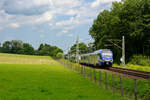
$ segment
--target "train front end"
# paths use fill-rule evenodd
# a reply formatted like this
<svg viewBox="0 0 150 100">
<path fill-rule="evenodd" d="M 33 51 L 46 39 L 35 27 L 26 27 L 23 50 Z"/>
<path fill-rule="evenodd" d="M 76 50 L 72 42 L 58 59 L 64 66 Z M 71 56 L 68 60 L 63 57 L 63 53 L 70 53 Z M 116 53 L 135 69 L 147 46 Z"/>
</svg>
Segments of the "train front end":
<svg viewBox="0 0 150 100">
<path fill-rule="evenodd" d="M 104 50 L 100 51 L 101 60 L 100 61 L 100 65 L 103 66 L 107 67 L 111 67 L 113 63 L 113 55 L 112 51 L 108 49 L 109 50 Z"/>
</svg>

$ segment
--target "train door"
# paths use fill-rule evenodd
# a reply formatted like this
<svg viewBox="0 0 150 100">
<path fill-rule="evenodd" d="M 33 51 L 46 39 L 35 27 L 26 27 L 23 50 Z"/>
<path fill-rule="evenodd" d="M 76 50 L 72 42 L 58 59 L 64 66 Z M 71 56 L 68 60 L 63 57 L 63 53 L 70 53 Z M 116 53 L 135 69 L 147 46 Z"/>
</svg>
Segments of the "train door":
<svg viewBox="0 0 150 100">
<path fill-rule="evenodd" d="M 89 64 L 92 64 L 92 55 L 89 55 Z"/>
<path fill-rule="evenodd" d="M 84 56 L 82 56 L 82 63 L 84 63 Z"/>
<path fill-rule="evenodd" d="M 86 57 L 86 64 L 88 64 L 88 56 L 84 56 Z"/>
<path fill-rule="evenodd" d="M 95 58 L 95 64 L 97 67 L 99 60 L 99 59 L 98 55 L 96 53 Z"/>
<path fill-rule="evenodd" d="M 82 56 L 82 63 L 84 63 L 84 56 Z"/>
<path fill-rule="evenodd" d="M 93 59 L 93 55 L 91 55 L 91 64 L 94 65 Z"/>
<path fill-rule="evenodd" d="M 98 65 L 99 67 L 101 60 L 101 55 L 100 54 L 96 54 L 96 65 Z"/>
<path fill-rule="evenodd" d="M 95 56 L 93 58 L 93 62 L 96 67 L 96 55 L 92 55 Z"/>
<path fill-rule="evenodd" d="M 88 66 L 90 63 L 90 55 L 88 55 Z"/>
<path fill-rule="evenodd" d="M 84 63 L 86 63 L 86 56 L 84 56 Z"/>
<path fill-rule="evenodd" d="M 99 66 L 102 66 L 102 59 L 101 54 L 98 54 L 99 58 Z"/>
</svg>

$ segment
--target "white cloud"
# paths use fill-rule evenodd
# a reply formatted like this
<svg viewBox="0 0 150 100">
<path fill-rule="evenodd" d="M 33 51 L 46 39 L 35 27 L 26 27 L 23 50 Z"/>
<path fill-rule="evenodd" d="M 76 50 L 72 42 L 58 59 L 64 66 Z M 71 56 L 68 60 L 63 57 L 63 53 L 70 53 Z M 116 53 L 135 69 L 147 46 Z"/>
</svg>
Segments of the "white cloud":
<svg viewBox="0 0 150 100">
<path fill-rule="evenodd" d="M 33 0 L 33 4 L 32 2 L 33 5 L 39 5 L 37 6 L 44 5 L 50 4 L 50 2 L 52 0 Z M 30 0 L 30 1 L 31 1 L 32 0 Z"/>
<path fill-rule="evenodd" d="M 72 17 L 68 20 L 62 21 L 56 23 L 56 26 L 64 26 L 76 23 L 74 19 L 74 17 Z"/>
<path fill-rule="evenodd" d="M 69 31 L 67 30 L 63 30 L 62 33 L 67 33 Z"/>
<path fill-rule="evenodd" d="M 102 0 L 95 0 L 91 5 L 91 7 L 96 7 L 100 5 L 100 1 Z"/>
<path fill-rule="evenodd" d="M 61 6 L 65 7 L 64 6 L 73 8 L 74 7 L 79 6 L 80 5 L 82 1 L 80 0 L 62 0 L 64 1 L 56 0 L 51 0 L 50 2 L 51 6 L 59 7 L 63 7 Z"/>
<path fill-rule="evenodd" d="M 111 3 L 115 1 L 122 1 L 120 0 L 96 0 L 91 4 L 91 8 L 92 6 L 93 8 L 99 6 L 101 5 L 99 4 L 106 3 Z"/>
<path fill-rule="evenodd" d="M 14 28 L 17 28 L 21 26 L 19 25 L 23 25 L 25 24 L 35 26 L 44 23 L 48 24 L 50 26 L 50 30 L 61 30 L 57 33 L 60 35 L 65 34 L 69 35 L 67 34 L 72 30 L 81 26 L 81 25 L 90 24 L 94 21 L 93 20 L 102 10 L 106 8 L 105 6 L 104 8 L 102 4 L 101 8 L 99 5 L 102 3 L 110 3 L 113 1 L 122 1 L 120 0 L 96 0 L 93 2 L 87 2 L 84 0 L 62 0 L 64 1 L 56 0 L 11 0 L 3 0 L 5 3 L 0 3 L 0 6 L 3 5 L 5 9 L 0 9 L 0 25 L 1 29 L 7 28 L 9 26 L 8 25 Z M 68 16 L 65 18 L 59 18 L 59 16 Z M 6 5 L 6 2 L 10 4 L 8 5 Z"/>
<path fill-rule="evenodd" d="M 49 21 L 53 18 L 53 14 L 49 11 L 46 12 L 40 16 L 39 15 L 39 19 L 37 16 L 37 19 L 35 19 L 36 24 L 37 23 L 41 23 Z"/>
<path fill-rule="evenodd" d="M 74 15 L 78 13 L 74 10 L 72 9 L 68 11 L 67 14 L 70 15 Z"/>
<path fill-rule="evenodd" d="M 53 26 L 53 24 L 51 23 L 49 23 L 49 26 Z"/>
<path fill-rule="evenodd" d="M 15 15 L 11 15 L 6 13 L 5 12 L 4 10 L 0 10 L 0 23 L 9 21 L 11 19 L 15 18 Z"/>
<path fill-rule="evenodd" d="M 17 23 L 12 23 L 11 22 L 10 27 L 15 28 L 19 28 L 21 26 Z"/>
<path fill-rule="evenodd" d="M 50 4 L 49 0 L 5 0 L 2 2 L 4 2 L 2 6 L 4 6 L 1 8 L 3 8 L 5 12 L 9 14 L 12 14 L 17 15 L 15 14 L 22 15 L 29 15 L 27 16 L 34 15 L 38 15 L 43 13 L 49 9 L 50 8 Z"/>
</svg>

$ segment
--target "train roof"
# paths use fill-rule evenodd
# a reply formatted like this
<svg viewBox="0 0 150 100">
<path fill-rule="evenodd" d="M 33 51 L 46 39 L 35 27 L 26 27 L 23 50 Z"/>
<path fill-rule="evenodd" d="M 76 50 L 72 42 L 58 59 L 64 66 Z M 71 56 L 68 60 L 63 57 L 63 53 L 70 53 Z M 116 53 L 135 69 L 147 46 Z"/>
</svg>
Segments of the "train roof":
<svg viewBox="0 0 150 100">
<path fill-rule="evenodd" d="M 112 51 L 109 49 L 100 49 L 96 51 L 95 51 L 92 53 L 83 54 L 80 56 L 85 56 L 92 55 L 90 56 L 97 54 L 102 53 L 102 51 Z"/>
<path fill-rule="evenodd" d="M 86 54 L 82 54 L 81 56 L 83 56 L 94 55 L 94 53 L 90 53 Z"/>
<path fill-rule="evenodd" d="M 109 49 L 100 49 L 96 51 L 93 52 L 96 54 L 100 53 L 104 51 L 112 51 Z"/>
</svg>

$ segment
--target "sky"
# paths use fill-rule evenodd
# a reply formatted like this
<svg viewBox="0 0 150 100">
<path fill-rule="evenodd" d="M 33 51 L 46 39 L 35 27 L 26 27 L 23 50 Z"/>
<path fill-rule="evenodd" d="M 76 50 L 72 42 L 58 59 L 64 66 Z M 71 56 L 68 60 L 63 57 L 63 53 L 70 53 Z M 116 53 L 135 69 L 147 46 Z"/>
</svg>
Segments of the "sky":
<svg viewBox="0 0 150 100">
<path fill-rule="evenodd" d="M 57 46 L 65 51 L 75 43 L 76 41 L 77 36 L 79 36 L 79 42 L 83 42 L 88 43 L 93 41 L 90 35 L 89 34 L 89 30 L 93 23 L 93 20 L 96 19 L 97 15 L 105 9 L 110 9 L 112 4 L 112 2 L 116 1 L 118 2 L 122 0 L 0 0 L 0 43 L 2 43 L 7 40 L 21 40 L 24 42 L 30 43 L 36 50 L 40 44 L 41 43 L 45 43 Z"/>
</svg>

